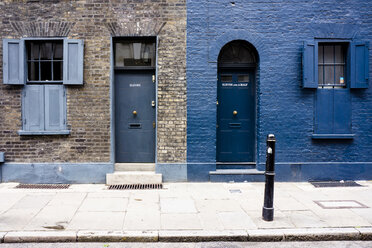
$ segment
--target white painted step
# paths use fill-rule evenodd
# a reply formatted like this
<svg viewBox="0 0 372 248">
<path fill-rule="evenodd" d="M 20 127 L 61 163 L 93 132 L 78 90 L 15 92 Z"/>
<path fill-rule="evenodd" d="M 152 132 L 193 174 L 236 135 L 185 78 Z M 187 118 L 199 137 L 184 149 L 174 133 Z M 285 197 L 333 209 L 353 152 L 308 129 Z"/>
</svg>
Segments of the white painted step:
<svg viewBox="0 0 372 248">
<path fill-rule="evenodd" d="M 115 171 L 155 171 L 155 163 L 115 163 Z"/>
<path fill-rule="evenodd" d="M 145 171 L 128 171 L 124 172 L 122 171 L 118 171 L 120 172 L 115 172 L 110 174 L 106 174 L 106 184 L 108 185 L 129 184 L 158 184 L 162 183 L 162 174 L 156 174 L 155 172 Z"/>
</svg>

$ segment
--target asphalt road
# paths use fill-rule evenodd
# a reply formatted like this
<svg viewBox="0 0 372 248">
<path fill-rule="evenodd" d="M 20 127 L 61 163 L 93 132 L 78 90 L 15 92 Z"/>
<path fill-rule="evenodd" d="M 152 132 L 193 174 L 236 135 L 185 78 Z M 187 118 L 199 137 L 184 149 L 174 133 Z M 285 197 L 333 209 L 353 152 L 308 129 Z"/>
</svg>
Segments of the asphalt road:
<svg viewBox="0 0 372 248">
<path fill-rule="evenodd" d="M 148 248 L 243 248 L 247 247 L 262 248 L 282 248 L 286 247 L 297 248 L 307 248 L 311 247 L 322 248 L 372 248 L 372 241 L 322 241 L 320 242 L 217 242 L 195 243 L 28 243 L 6 244 L 0 244 L 0 248 L 13 248 L 17 247 L 24 248 L 143 248 L 141 247 Z"/>
</svg>

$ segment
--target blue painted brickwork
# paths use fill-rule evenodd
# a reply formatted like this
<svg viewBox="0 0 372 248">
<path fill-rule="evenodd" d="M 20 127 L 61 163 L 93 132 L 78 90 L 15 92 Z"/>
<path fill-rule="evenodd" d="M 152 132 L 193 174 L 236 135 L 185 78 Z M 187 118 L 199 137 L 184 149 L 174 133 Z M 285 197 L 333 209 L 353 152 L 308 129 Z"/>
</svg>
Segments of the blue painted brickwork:
<svg viewBox="0 0 372 248">
<path fill-rule="evenodd" d="M 372 42 L 372 1 L 360 0 L 351 1 L 337 0 L 292 1 L 288 0 L 238 0 L 234 1 L 216 0 L 187 0 L 187 116 L 187 163 L 206 163 L 215 162 L 216 154 L 216 131 L 217 59 L 220 49 L 228 42 L 237 39 L 247 40 L 257 49 L 260 61 L 257 97 L 257 161 L 261 170 L 265 161 L 266 137 L 267 133 L 275 133 L 277 140 L 276 161 L 281 163 L 302 162 L 372 162 L 372 85 L 367 89 L 350 89 L 352 101 L 352 131 L 355 135 L 353 140 L 332 141 L 328 140 L 312 140 L 315 90 L 301 88 L 301 54 L 302 42 L 323 36 L 347 38 L 355 38 Z M 370 49 L 370 62 L 369 77 L 371 79 L 372 49 Z M 280 164 L 276 167 L 280 171 Z"/>
</svg>

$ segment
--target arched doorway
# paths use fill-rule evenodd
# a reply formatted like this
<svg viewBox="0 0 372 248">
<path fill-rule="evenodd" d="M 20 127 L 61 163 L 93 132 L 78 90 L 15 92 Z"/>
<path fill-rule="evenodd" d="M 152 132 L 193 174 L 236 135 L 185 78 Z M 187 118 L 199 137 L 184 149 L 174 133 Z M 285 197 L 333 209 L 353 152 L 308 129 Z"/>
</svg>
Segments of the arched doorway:
<svg viewBox="0 0 372 248">
<path fill-rule="evenodd" d="M 257 53 L 254 47 L 246 41 L 240 40 L 236 40 L 226 44 L 221 50 L 218 59 L 218 75 L 217 98 L 217 142 L 216 161 L 222 163 L 247 163 L 251 164 L 255 161 L 256 133 L 256 83 Z"/>
</svg>

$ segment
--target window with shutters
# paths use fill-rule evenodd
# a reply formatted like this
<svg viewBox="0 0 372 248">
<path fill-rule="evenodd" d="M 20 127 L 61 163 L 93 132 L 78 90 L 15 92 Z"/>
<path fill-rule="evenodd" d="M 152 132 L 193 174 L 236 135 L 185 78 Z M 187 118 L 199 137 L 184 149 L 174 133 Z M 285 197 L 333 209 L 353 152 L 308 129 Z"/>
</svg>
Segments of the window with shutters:
<svg viewBox="0 0 372 248">
<path fill-rule="evenodd" d="M 312 137 L 315 139 L 348 139 L 353 138 L 351 118 L 351 101 L 350 90 L 368 88 L 369 64 L 369 43 L 360 41 L 350 40 L 334 40 L 316 39 L 309 42 L 304 42 L 302 61 L 303 69 L 303 74 L 302 87 L 316 89 L 316 93 L 314 108 L 314 132 Z"/>
<path fill-rule="evenodd" d="M 66 85 L 83 85 L 83 41 L 58 38 L 54 39 L 28 38 L 19 40 L 3 39 L 3 84 L 23 85 L 22 98 L 22 129 L 18 133 L 21 135 L 62 135 L 71 133 L 67 130 L 66 111 Z"/>
</svg>

